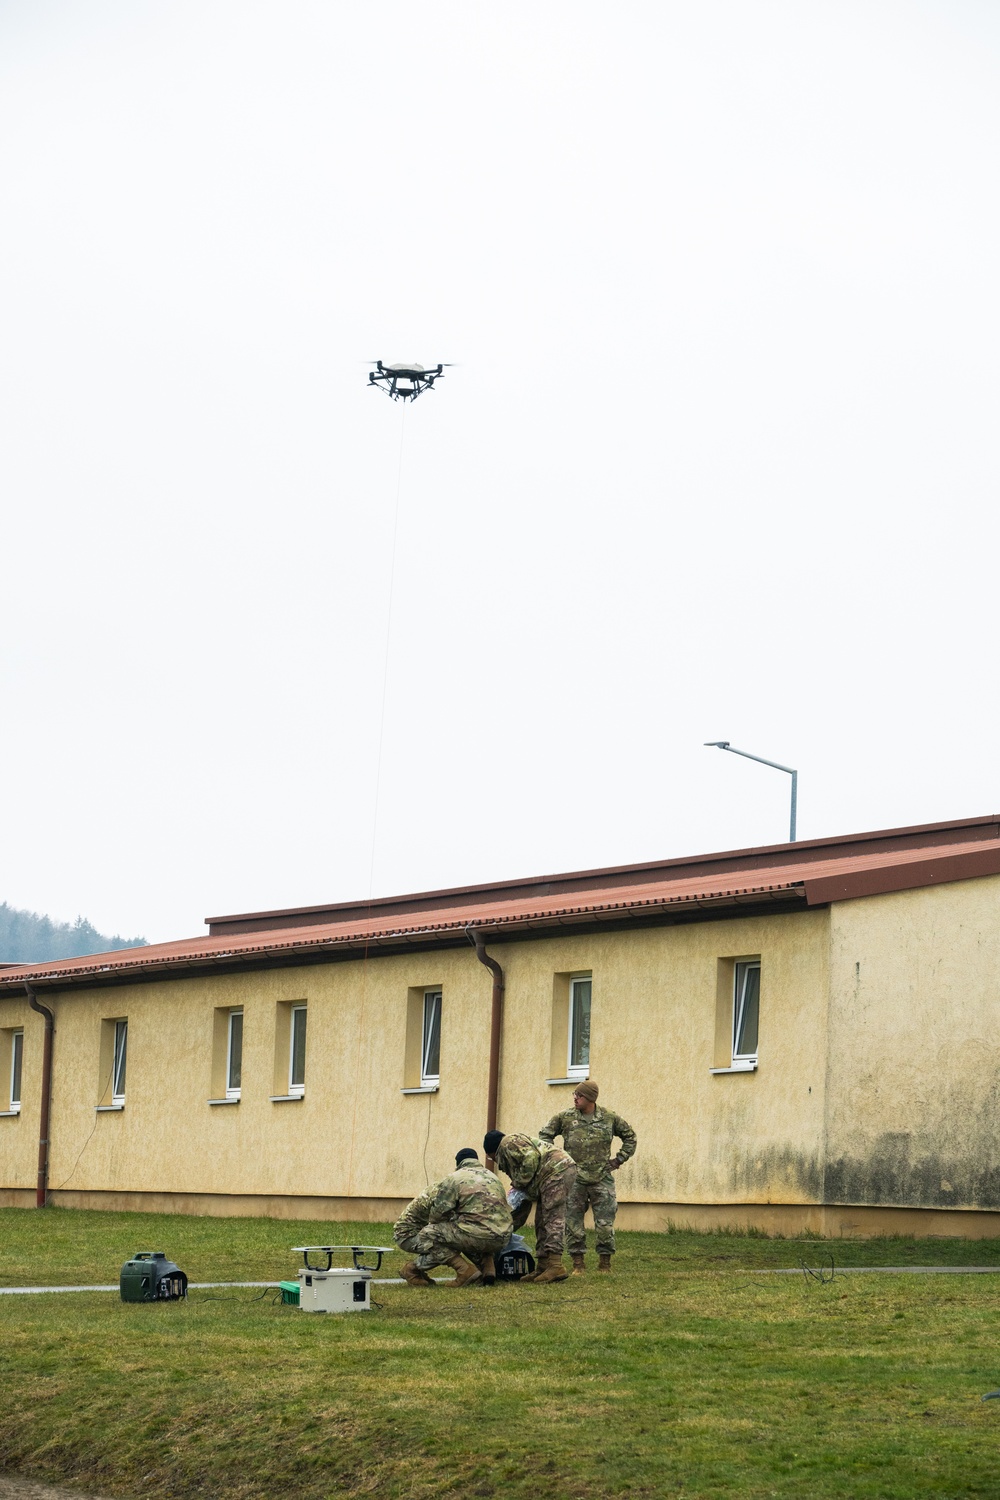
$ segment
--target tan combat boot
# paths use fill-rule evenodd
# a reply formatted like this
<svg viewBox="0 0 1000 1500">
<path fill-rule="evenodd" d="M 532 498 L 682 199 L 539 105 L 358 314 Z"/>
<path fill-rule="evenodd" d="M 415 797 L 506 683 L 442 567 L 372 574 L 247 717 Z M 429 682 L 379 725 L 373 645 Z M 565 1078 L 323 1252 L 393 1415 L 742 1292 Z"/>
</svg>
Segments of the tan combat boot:
<svg viewBox="0 0 1000 1500">
<path fill-rule="evenodd" d="M 455 1269 L 456 1275 L 454 1282 L 449 1284 L 454 1288 L 458 1288 L 474 1282 L 482 1282 L 482 1276 L 481 1271 L 461 1254 L 457 1253 L 447 1263 Z"/>
<path fill-rule="evenodd" d="M 408 1285 L 416 1287 L 434 1287 L 438 1284 L 430 1278 L 427 1273 L 417 1267 L 414 1261 L 404 1264 L 401 1270 L 401 1275 Z"/>
<path fill-rule="evenodd" d="M 581 1276 L 585 1274 L 585 1258 L 584 1253 L 572 1253 L 571 1258 L 573 1266 L 571 1276 Z"/>
<path fill-rule="evenodd" d="M 531 1279 L 534 1284 L 539 1284 L 560 1281 L 568 1278 L 568 1273 L 565 1268 L 561 1254 L 552 1254 L 542 1257 L 538 1271 Z"/>
<path fill-rule="evenodd" d="M 491 1286 L 495 1284 L 496 1278 L 496 1271 L 494 1258 L 492 1254 L 483 1255 L 481 1269 L 483 1284 Z"/>
<path fill-rule="evenodd" d="M 610 1273 L 612 1269 L 611 1258 L 611 1254 L 599 1254 L 599 1260 L 598 1271 L 606 1273 Z"/>
</svg>

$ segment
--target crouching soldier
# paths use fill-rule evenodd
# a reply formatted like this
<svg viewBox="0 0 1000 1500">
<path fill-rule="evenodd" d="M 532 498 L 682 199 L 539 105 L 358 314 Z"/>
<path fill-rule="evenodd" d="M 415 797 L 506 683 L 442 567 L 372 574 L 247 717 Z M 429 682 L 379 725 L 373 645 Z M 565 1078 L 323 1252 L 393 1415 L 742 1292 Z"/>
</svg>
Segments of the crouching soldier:
<svg viewBox="0 0 1000 1500">
<path fill-rule="evenodd" d="M 493 1257 L 508 1241 L 514 1225 L 502 1186 L 494 1174 L 482 1166 L 473 1150 L 459 1152 L 456 1170 L 413 1200 L 394 1227 L 396 1243 L 415 1254 L 415 1258 L 403 1266 L 401 1274 L 410 1286 L 436 1286 L 427 1273 L 437 1265 L 449 1264 L 457 1271 L 453 1286 L 460 1287 L 475 1282 L 491 1285 L 495 1278 Z"/>
<path fill-rule="evenodd" d="M 548 1141 L 518 1133 L 505 1135 L 498 1131 L 490 1131 L 484 1139 L 486 1155 L 494 1157 L 498 1169 L 506 1173 L 513 1187 L 527 1196 L 514 1215 L 514 1227 L 525 1224 L 533 1203 L 535 1207 L 536 1252 L 537 1268 L 534 1274 L 521 1280 L 541 1283 L 567 1279 L 562 1255 L 566 1226 L 567 1201 L 575 1181 L 577 1168 L 571 1157 Z"/>
<path fill-rule="evenodd" d="M 567 1209 L 567 1248 L 571 1256 L 575 1275 L 583 1274 L 586 1243 L 584 1220 L 588 1205 L 592 1208 L 600 1270 L 609 1273 L 615 1246 L 614 1226 L 617 1207 L 615 1182 L 612 1174 L 635 1154 L 637 1135 L 628 1122 L 611 1110 L 597 1105 L 598 1085 L 588 1080 L 578 1084 L 573 1097 L 574 1107 L 555 1115 L 539 1132 L 540 1140 L 552 1142 L 556 1136 L 561 1136 L 565 1150 L 577 1164 L 576 1182 L 570 1194 Z M 622 1142 L 616 1154 L 612 1156 L 612 1143 L 615 1137 Z"/>
<path fill-rule="evenodd" d="M 417 1255 L 416 1237 L 429 1222 L 431 1201 L 437 1189 L 437 1184 L 429 1187 L 410 1202 L 394 1226 L 393 1233 L 394 1240 L 400 1249 L 413 1255 Z"/>
</svg>

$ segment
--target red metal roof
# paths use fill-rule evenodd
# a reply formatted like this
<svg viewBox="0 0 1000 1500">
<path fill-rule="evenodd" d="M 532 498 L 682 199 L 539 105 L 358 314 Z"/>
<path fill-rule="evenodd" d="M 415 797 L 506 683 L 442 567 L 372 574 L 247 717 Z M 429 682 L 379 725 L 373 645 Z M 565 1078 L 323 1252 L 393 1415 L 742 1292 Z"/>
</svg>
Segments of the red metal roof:
<svg viewBox="0 0 1000 1500">
<path fill-rule="evenodd" d="M 974 823 L 936 826 L 953 828 L 953 840 L 910 838 L 908 848 L 874 835 L 851 840 L 813 841 L 803 858 L 797 845 L 774 846 L 785 859 L 760 868 L 757 859 L 730 855 L 676 863 L 671 879 L 659 877 L 662 866 L 632 868 L 629 884 L 616 869 L 614 883 L 588 882 L 585 890 L 559 889 L 537 889 L 492 887 L 486 900 L 482 888 L 473 888 L 464 904 L 456 896 L 436 907 L 428 904 L 428 892 L 415 895 L 407 912 L 405 898 L 392 898 L 392 910 L 351 906 L 340 920 L 203 936 L 170 943 L 0 970 L 0 993 L 22 990 L 25 980 L 40 988 L 131 982 L 200 971 L 317 962 L 424 947 L 443 947 L 463 942 L 465 929 L 472 924 L 492 944 L 534 934 L 554 934 L 582 926 L 666 924 L 755 911 L 806 909 L 832 902 L 1000 873 L 1000 836 L 984 837 L 986 819 Z M 706 874 L 705 863 L 724 866 Z"/>
<path fill-rule="evenodd" d="M 524 878 L 357 901 L 211 917 L 206 919 L 211 934 L 259 931 L 343 921 L 379 913 L 403 916 L 480 903 L 486 905 L 520 895 L 580 894 L 692 876 L 732 876 L 737 879 L 767 879 L 762 872 L 789 865 L 814 865 L 830 858 L 872 854 L 890 855 L 910 849 L 931 850 L 1000 838 L 1000 819 L 995 816 L 897 828 L 635 864 Z"/>
</svg>

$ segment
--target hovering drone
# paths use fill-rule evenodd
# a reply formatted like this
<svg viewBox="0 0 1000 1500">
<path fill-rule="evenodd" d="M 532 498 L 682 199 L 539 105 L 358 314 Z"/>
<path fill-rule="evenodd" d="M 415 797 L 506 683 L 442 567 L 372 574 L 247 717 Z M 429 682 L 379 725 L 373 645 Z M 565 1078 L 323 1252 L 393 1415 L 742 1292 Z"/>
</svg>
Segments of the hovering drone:
<svg viewBox="0 0 1000 1500">
<path fill-rule="evenodd" d="M 369 373 L 369 384 L 382 388 L 393 400 L 412 401 L 425 391 L 432 389 L 436 379 L 443 376 L 444 365 L 440 364 L 434 369 L 429 370 L 413 362 L 395 363 L 387 366 L 380 360 L 376 362 L 376 369 Z"/>
</svg>

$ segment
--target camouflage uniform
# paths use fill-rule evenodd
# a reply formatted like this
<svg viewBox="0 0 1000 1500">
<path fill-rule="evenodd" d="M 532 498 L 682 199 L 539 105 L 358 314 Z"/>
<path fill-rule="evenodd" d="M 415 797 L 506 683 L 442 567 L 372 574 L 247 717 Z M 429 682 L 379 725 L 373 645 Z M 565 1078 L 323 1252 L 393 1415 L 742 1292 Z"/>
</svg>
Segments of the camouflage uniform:
<svg viewBox="0 0 1000 1500">
<path fill-rule="evenodd" d="M 458 1253 L 463 1253 L 478 1264 L 483 1256 L 497 1253 L 506 1243 L 512 1231 L 512 1217 L 502 1186 L 497 1177 L 478 1162 L 473 1161 L 448 1175 L 411 1203 L 394 1231 L 398 1243 L 402 1244 L 399 1233 L 401 1225 L 412 1247 L 416 1252 L 415 1266 L 425 1272 L 449 1260 Z M 422 1212 L 426 1201 L 427 1218 L 423 1227 L 415 1228 L 416 1219 Z"/>
<path fill-rule="evenodd" d="M 598 1254 L 609 1255 L 615 1252 L 614 1224 L 617 1206 L 616 1189 L 611 1167 L 611 1150 L 613 1138 L 617 1136 L 622 1142 L 614 1160 L 619 1166 L 630 1159 L 636 1150 L 637 1140 L 635 1132 L 627 1121 L 612 1111 L 595 1104 L 594 1112 L 586 1114 L 574 1107 L 555 1115 L 539 1133 L 541 1141 L 551 1141 L 561 1134 L 565 1150 L 577 1164 L 577 1178 L 567 1204 L 567 1225 L 566 1248 L 570 1254 L 584 1253 L 586 1246 L 584 1220 L 588 1204 L 593 1209 Z"/>
<path fill-rule="evenodd" d="M 393 1235 L 397 1245 L 403 1250 L 412 1254 L 416 1253 L 416 1236 L 429 1222 L 431 1201 L 436 1190 L 436 1185 L 428 1188 L 411 1201 L 394 1226 Z"/>
<path fill-rule="evenodd" d="M 549 1255 L 561 1258 L 566 1230 L 567 1203 L 575 1182 L 577 1168 L 571 1157 L 548 1141 L 520 1134 L 505 1135 L 497 1149 L 496 1166 L 509 1176 L 512 1186 L 526 1194 L 526 1200 L 516 1212 L 515 1228 L 526 1222 L 533 1201 L 535 1206 L 536 1255 L 539 1259 Z"/>
</svg>

